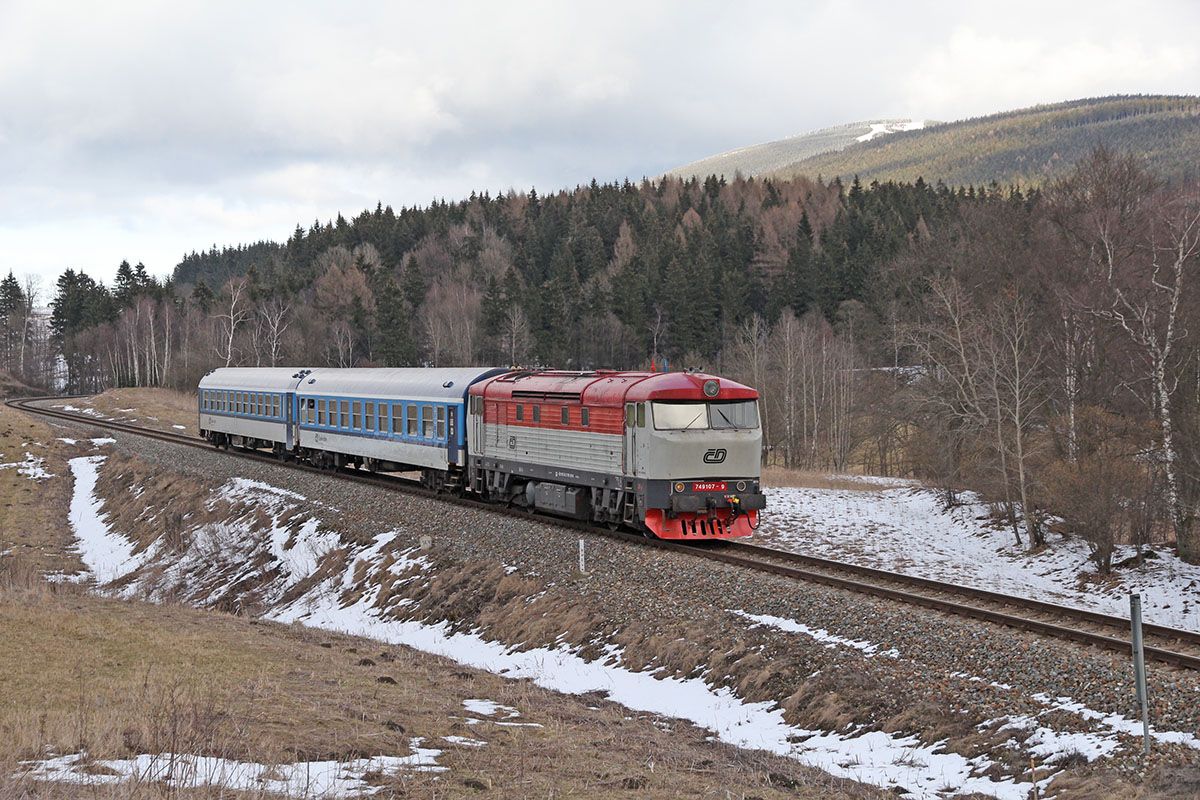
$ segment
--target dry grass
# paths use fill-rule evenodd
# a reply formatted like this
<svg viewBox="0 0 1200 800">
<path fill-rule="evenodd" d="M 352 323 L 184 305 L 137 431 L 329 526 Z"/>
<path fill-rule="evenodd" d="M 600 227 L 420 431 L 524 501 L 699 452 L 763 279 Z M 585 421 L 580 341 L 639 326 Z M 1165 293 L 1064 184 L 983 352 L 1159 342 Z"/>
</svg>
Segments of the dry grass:
<svg viewBox="0 0 1200 800">
<path fill-rule="evenodd" d="M 0 405 L 0 463 L 21 462 L 27 454 L 43 459 L 43 468 L 55 477 L 38 480 L 31 479 L 14 468 L 0 469 L 0 552 L 20 557 L 26 567 L 38 573 L 60 571 L 74 573 L 83 567 L 72 549 L 73 538 L 66 522 L 71 490 L 71 480 L 68 459 L 80 451 L 56 439 L 64 434 L 36 418 Z"/>
<path fill-rule="evenodd" d="M 136 421 L 139 425 L 173 432 L 197 435 L 197 403 L 195 393 L 157 388 L 124 388 L 109 390 L 90 398 L 72 401 L 78 407 L 90 406 L 100 413 L 121 421 Z M 183 429 L 175 428 L 179 424 Z"/>
<path fill-rule="evenodd" d="M 66 518 L 72 484 L 66 458 L 96 450 L 54 441 L 59 432 L 16 412 L 0 409 L 0 448 L 38 443 L 55 478 L 35 483 L 11 470 L 0 471 L 0 501 L 4 504 L 0 573 L 0 798 L 81 797 L 130 800 L 164 797 L 235 797 L 219 789 L 180 792 L 161 786 L 78 787 L 40 784 L 21 774 L 20 761 L 85 750 L 94 758 L 125 758 L 141 753 L 186 752 L 271 764 L 409 753 L 411 736 L 445 750 L 438 762 L 450 770 L 439 775 L 412 773 L 386 780 L 381 796 L 432 797 L 496 796 L 581 797 L 883 797 L 881 793 L 763 753 L 746 752 L 706 741 L 707 733 L 685 724 L 639 715 L 596 697 L 573 698 L 459 666 L 449 661 L 372 641 L 190 608 L 102 598 L 75 584 L 46 583 L 43 572 L 79 568 Z M 105 504 L 114 521 L 130 524 L 140 542 L 172 536 L 171 519 L 197 513 L 206 503 L 207 488 L 111 453 L 101 475 L 101 489 L 124 500 Z M 556 601 L 548 620 L 523 609 L 527 593 L 540 587 L 491 567 L 475 565 L 439 584 L 428 599 L 430 605 L 459 604 L 470 614 L 485 615 L 511 632 L 550 638 L 565 620 L 582 637 L 591 620 Z M 461 701 L 478 696 L 513 706 L 540 729 L 467 724 Z M 440 740 L 449 734 L 484 739 L 486 748 L 461 748 Z M 140 516 L 139 506 L 163 512 L 155 521 Z M 131 483 L 145 492 L 132 499 Z"/>
<path fill-rule="evenodd" d="M 35 396 L 45 394 L 45 391 L 25 384 L 16 378 L 10 373 L 5 370 L 0 370 L 0 398 L 10 398 Z"/>
<path fill-rule="evenodd" d="M 440 736 L 459 735 L 488 740 L 484 749 L 446 747 L 440 762 L 451 770 L 439 778 L 415 773 L 393 784 L 405 796 L 460 796 L 485 785 L 503 796 L 605 797 L 636 789 L 640 797 L 777 797 L 876 797 L 882 795 L 772 757 L 705 743 L 703 733 L 677 722 L 667 731 L 610 703 L 591 711 L 585 702 L 376 642 L 182 608 L 110 600 L 69 592 L 35 592 L 9 586 L 0 589 L 0 701 L 0 775 L 11 775 L 19 761 L 51 752 L 70 753 L 85 749 L 95 757 L 125 757 L 144 752 L 192 752 L 269 763 L 406 754 L 410 736 L 420 736 L 436 748 Z M 540 729 L 465 724 L 462 699 L 482 696 L 520 709 L 523 720 L 542 724 Z M 13 796 L 0 777 L 0 796 Z"/>
<path fill-rule="evenodd" d="M 879 486 L 864 480 L 857 480 L 852 476 L 772 466 L 767 466 L 762 469 L 762 483 L 770 487 L 784 487 L 870 491 L 877 491 Z"/>
</svg>

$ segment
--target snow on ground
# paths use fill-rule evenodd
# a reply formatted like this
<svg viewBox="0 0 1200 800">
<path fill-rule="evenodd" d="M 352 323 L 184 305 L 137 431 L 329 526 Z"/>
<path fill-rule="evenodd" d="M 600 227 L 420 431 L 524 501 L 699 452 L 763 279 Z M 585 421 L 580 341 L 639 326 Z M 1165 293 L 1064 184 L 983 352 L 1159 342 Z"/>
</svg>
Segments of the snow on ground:
<svg viewBox="0 0 1200 800">
<path fill-rule="evenodd" d="M 785 723 L 781 710 L 772 703 L 746 703 L 725 687 L 714 689 L 699 679 L 661 678 L 649 672 L 635 672 L 606 661 L 587 661 L 565 648 L 536 648 L 517 652 L 474 633 L 453 633 L 443 624 L 382 620 L 375 614 L 373 592 L 346 608 L 337 602 L 337 592 L 326 590 L 319 595 L 268 615 L 279 622 L 296 622 L 408 646 L 513 679 L 526 678 L 543 687 L 570 694 L 604 691 L 610 700 L 636 710 L 683 719 L 710 730 L 723 742 L 787 756 L 837 775 L 892 788 L 901 787 L 909 798 L 937 797 L 948 787 L 960 792 L 979 792 L 999 798 L 1025 798 L 1032 784 L 1007 780 L 995 780 L 981 775 L 991 764 L 986 758 L 967 759 L 955 753 L 942 752 L 940 744 L 925 746 L 915 738 L 876 732 L 842 734 L 802 729 Z"/>
<path fill-rule="evenodd" d="M 813 628 L 797 621 L 770 615 L 757 615 L 738 610 L 733 610 L 729 612 L 760 625 L 772 627 L 786 632 L 803 634 L 817 641 L 826 643 L 827 647 L 844 646 L 859 650 L 867 657 L 873 657 L 877 655 L 893 658 L 899 658 L 899 651 L 894 648 L 882 651 L 879 645 L 865 640 L 855 640 L 835 635 L 823 629 Z"/>
<path fill-rule="evenodd" d="M 855 138 L 857 142 L 862 142 L 870 141 L 879 136 L 901 131 L 919 130 L 925 127 L 925 120 L 908 120 L 910 121 L 896 122 L 871 123 L 871 130 L 867 133 Z"/>
<path fill-rule="evenodd" d="M 520 713 L 514 708 L 500 704 L 490 700 L 484 699 L 467 699 L 462 702 L 463 707 L 469 712 L 486 716 L 494 717 L 503 711 L 505 718 L 519 717 Z"/>
<path fill-rule="evenodd" d="M 142 563 L 151 553 L 134 554 L 134 543 L 118 533 L 111 531 L 104 516 L 99 512 L 103 501 L 94 493 L 98 478 L 98 466 L 105 460 L 105 456 L 86 456 L 70 459 L 69 464 L 75 479 L 74 488 L 69 511 L 69 521 L 76 538 L 82 560 L 98 584 L 106 583 L 130 572 Z"/>
<path fill-rule="evenodd" d="M 407 756 L 378 756 L 347 761 L 317 761 L 270 765 L 213 757 L 168 753 L 139 755 L 131 759 L 107 760 L 90 760 L 83 754 L 66 755 L 39 761 L 22 762 L 23 769 L 17 776 L 27 776 L 35 780 L 96 786 L 133 781 L 140 784 L 161 784 L 171 788 L 211 787 L 240 792 L 266 792 L 299 797 L 345 798 L 375 793 L 380 788 L 368 782 L 367 776 L 374 772 L 390 776 L 406 771 L 442 772 L 448 768 L 436 764 L 442 750 L 420 747 L 422 739 L 410 739 L 412 753 Z"/>
<path fill-rule="evenodd" d="M 1142 593 L 1144 618 L 1149 622 L 1200 631 L 1200 566 L 1187 564 L 1165 550 L 1139 568 L 1117 569 L 1112 580 L 1080 583 L 1080 577 L 1097 578 L 1083 541 L 1051 534 L 1050 548 L 1038 555 L 1027 555 L 1008 528 L 997 529 L 988 518 L 986 505 L 965 495 L 966 504 L 946 512 L 934 491 L 909 484 L 883 484 L 870 489 L 767 488 L 768 504 L 755 540 L 768 546 L 982 588 L 1128 617 L 1128 593 Z M 1134 555 L 1131 547 L 1118 548 L 1114 564 Z"/>
<path fill-rule="evenodd" d="M 44 458 L 25 452 L 25 458 L 21 461 L 6 463 L 0 463 L 0 470 L 5 469 L 15 468 L 18 473 L 33 480 L 39 480 L 56 477 L 44 468 Z"/>
<path fill-rule="evenodd" d="M 1022 730 L 1028 737 L 1021 746 L 1044 763 L 1052 765 L 1073 754 L 1083 755 L 1089 761 L 1112 754 L 1121 746 L 1121 735 L 1142 737 L 1142 724 L 1118 714 L 1105 713 L 1090 708 L 1067 697 L 1052 698 L 1042 692 L 1029 697 L 1046 709 L 1036 716 L 1012 715 L 984 722 L 978 728 L 985 729 L 998 725 L 1000 730 Z M 729 610 L 731 614 L 790 633 L 798 633 L 828 643 L 829 647 L 841 646 L 861 651 L 866 658 L 877 654 L 899 659 L 901 655 L 896 649 L 880 652 L 877 644 L 849 639 L 807 626 L 794 620 L 766 615 L 755 615 L 739 610 Z M 1040 724 L 1038 718 L 1061 710 L 1073 714 L 1100 729 L 1089 732 L 1056 730 Z M 1150 736 L 1161 743 L 1176 743 L 1200 749 L 1200 738 L 1191 733 L 1174 731 L 1158 731 L 1151 727 Z M 961 672 L 953 672 L 954 677 L 975 682 L 983 682 L 1001 690 L 1012 691 L 1014 687 Z M 1017 741 L 1011 741 L 1011 746 L 1017 746 Z"/>
<path fill-rule="evenodd" d="M 487 746 L 487 741 L 455 735 L 441 737 L 443 740 L 449 743 L 465 747 L 477 748 Z"/>
<path fill-rule="evenodd" d="M 635 672 L 620 665 L 620 650 L 611 645 L 602 660 L 587 660 L 565 646 L 541 647 L 518 651 L 473 631 L 452 631 L 447 623 L 434 624 L 385 618 L 377 606 L 378 588 L 347 592 L 366 576 L 366 586 L 379 587 L 382 569 L 403 580 L 418 580 L 429 564 L 414 550 L 396 552 L 394 532 L 378 535 L 370 546 L 352 546 L 343 573 L 309 587 L 303 595 L 284 604 L 284 593 L 311 574 L 323 551 L 335 543 L 347 547 L 337 534 L 296 519 L 284 526 L 279 520 L 299 507 L 291 493 L 254 481 L 233 481 L 217 494 L 228 499 L 252 500 L 275 518 L 269 536 L 231 525 L 229 531 L 209 525 L 196 531 L 191 551 L 173 558 L 163 572 L 180 580 L 195 580 L 219 572 L 221 586 L 204 586 L 219 594 L 265 552 L 279 564 L 278 578 L 263 595 L 270 619 L 359 635 L 445 657 L 462 664 L 572 695 L 597 691 L 630 709 L 688 721 L 713 732 L 715 738 L 735 746 L 766 750 L 844 777 L 867 782 L 911 798 L 931 798 L 974 792 L 1007 800 L 1026 797 L 1033 784 L 995 774 L 995 764 L 984 755 L 971 759 L 944 750 L 943 743 L 923 744 L 917 737 L 858 729 L 844 732 L 809 730 L 788 724 L 776 703 L 745 701 L 727 687 L 712 687 L 699 678 L 664 677 L 651 672 Z M 94 571 L 105 565 L 119 574 L 137 567 L 126 540 L 104 524 L 95 495 L 96 470 L 103 457 L 93 456 L 71 459 L 76 479 L 71 522 Z M 1097 734 L 1079 734 L 1053 730 L 1035 718 L 1006 717 L 991 723 L 1033 734 L 1032 743 L 1049 763 L 1067 753 L 1102 754 L 1125 730 L 1126 720 L 1072 705 L 1068 698 L 1044 699 L 1045 714 L 1067 710 L 1104 728 Z M 742 614 L 752 624 L 769 625 L 868 655 L 901 656 L 872 643 L 848 639 L 783 618 Z M 480 697 L 463 703 L 470 725 L 535 726 L 539 723 L 514 720 L 517 710 Z M 850 492 L 851 497 L 918 496 L 910 489 Z M 343 606 L 340 597 L 358 597 L 351 606 Z M 1163 733 L 1164 737 L 1185 737 L 1189 734 Z"/>
</svg>

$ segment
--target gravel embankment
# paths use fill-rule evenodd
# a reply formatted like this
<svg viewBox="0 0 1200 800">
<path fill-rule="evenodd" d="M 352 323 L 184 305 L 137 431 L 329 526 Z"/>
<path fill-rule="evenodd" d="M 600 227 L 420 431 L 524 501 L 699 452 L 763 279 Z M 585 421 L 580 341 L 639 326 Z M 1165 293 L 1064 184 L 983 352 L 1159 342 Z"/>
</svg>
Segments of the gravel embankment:
<svg viewBox="0 0 1200 800">
<path fill-rule="evenodd" d="M 237 476 L 255 479 L 305 496 L 329 526 L 362 541 L 391 529 L 415 546 L 423 535 L 432 537 L 435 551 L 456 561 L 481 560 L 513 566 L 575 596 L 612 631 L 635 629 L 646 635 L 660 633 L 664 641 L 679 640 L 698 630 L 727 642 L 733 655 L 761 665 L 769 674 L 762 684 L 739 674 L 730 679 L 754 699 L 791 698 L 791 708 L 808 720 L 825 718 L 830 728 L 847 722 L 940 732 L 967 750 L 988 746 L 974 726 L 983 721 L 1013 714 L 1039 715 L 1047 708 L 1031 696 L 1067 697 L 1098 711 L 1136 718 L 1129 660 L 1113 654 L 829 588 L 782 579 L 675 554 L 654 551 L 598 537 L 587 539 L 588 575 L 577 574 L 579 533 L 533 519 L 513 518 L 277 466 L 114 433 L 119 450 L 171 470 L 220 481 Z M 1195 732 L 1200 724 L 1200 675 L 1156 666 L 1150 669 L 1155 725 L 1164 730 Z M 861 651 L 750 624 L 729 610 L 788 618 L 848 639 L 867 641 L 898 654 L 866 656 Z M 1166 764 L 1200 764 L 1200 752 L 1178 745 L 1159 747 Z M 1077 715 L 1054 712 L 1055 728 L 1089 730 Z M 1115 765 L 1124 773 L 1138 770 L 1138 761 L 1128 756 Z"/>
</svg>

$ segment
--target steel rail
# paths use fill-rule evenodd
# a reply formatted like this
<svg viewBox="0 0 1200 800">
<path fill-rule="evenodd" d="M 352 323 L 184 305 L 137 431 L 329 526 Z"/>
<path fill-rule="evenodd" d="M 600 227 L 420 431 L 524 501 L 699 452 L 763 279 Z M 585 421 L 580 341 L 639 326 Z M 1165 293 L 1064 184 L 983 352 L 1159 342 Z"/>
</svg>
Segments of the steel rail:
<svg viewBox="0 0 1200 800">
<path fill-rule="evenodd" d="M 729 542 L 692 544 L 648 538 L 635 533 L 601 527 L 588 523 L 537 514 L 538 521 L 644 546 L 711 560 L 718 563 L 845 590 L 1123 653 L 1131 652 L 1130 640 L 1041 620 L 883 584 L 888 582 L 922 590 L 1028 610 L 1095 625 L 1122 628 L 1129 622 L 1121 617 L 833 560 L 793 553 L 742 542 Z M 509 516 L 531 519 L 529 512 L 428 489 L 411 479 L 345 470 L 328 470 L 246 449 L 230 449 L 228 454 L 261 462 L 292 467 L 330 477 L 367 484 Z M 21 398 L 6 401 L 7 406 L 25 412 L 207 450 L 213 446 L 200 437 L 166 431 L 34 405 L 43 401 L 77 399 L 77 395 Z M 1146 658 L 1183 668 L 1200 670 L 1200 656 L 1148 645 L 1145 649 Z M 1178 642 L 1200 645 L 1200 633 L 1156 625 L 1143 625 L 1146 634 Z M 838 576 L 837 571 L 853 577 Z"/>
</svg>

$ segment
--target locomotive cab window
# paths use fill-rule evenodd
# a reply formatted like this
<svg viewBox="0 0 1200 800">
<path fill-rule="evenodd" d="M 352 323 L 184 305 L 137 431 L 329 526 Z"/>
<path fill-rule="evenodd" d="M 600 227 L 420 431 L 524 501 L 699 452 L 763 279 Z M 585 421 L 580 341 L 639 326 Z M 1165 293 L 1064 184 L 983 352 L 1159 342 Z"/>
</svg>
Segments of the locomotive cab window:
<svg viewBox="0 0 1200 800">
<path fill-rule="evenodd" d="M 646 403 L 638 403 L 636 407 L 637 421 L 637 427 L 642 428 L 646 426 Z"/>
<path fill-rule="evenodd" d="M 653 426 L 658 430 L 702 430 L 707 429 L 730 430 L 755 429 L 759 427 L 756 400 L 725 402 L 652 402 Z"/>
<path fill-rule="evenodd" d="M 709 403 L 709 416 L 711 427 L 715 429 L 755 429 L 759 427 L 757 408 L 757 401 L 747 401 L 725 402 L 719 403 L 715 402 Z"/>
<path fill-rule="evenodd" d="M 631 403 L 626 405 L 625 422 L 626 427 L 631 428 L 635 425 L 635 405 Z"/>
</svg>

